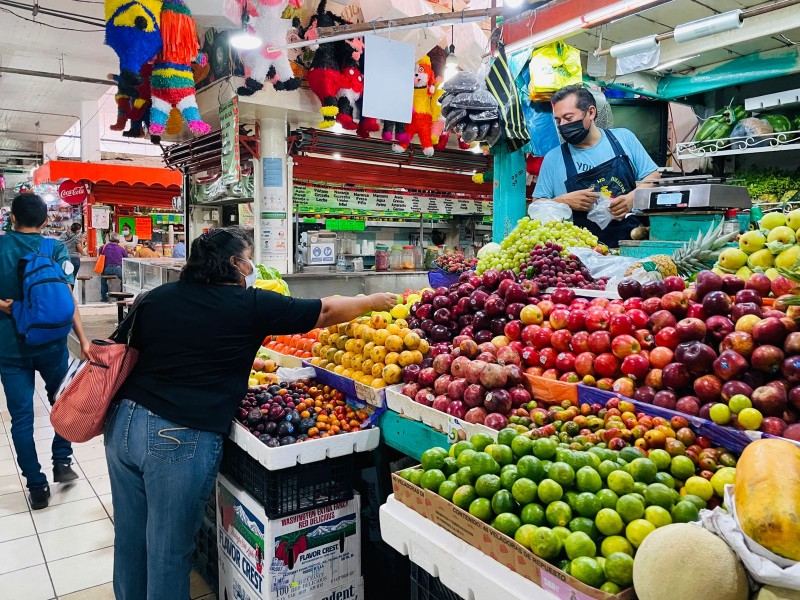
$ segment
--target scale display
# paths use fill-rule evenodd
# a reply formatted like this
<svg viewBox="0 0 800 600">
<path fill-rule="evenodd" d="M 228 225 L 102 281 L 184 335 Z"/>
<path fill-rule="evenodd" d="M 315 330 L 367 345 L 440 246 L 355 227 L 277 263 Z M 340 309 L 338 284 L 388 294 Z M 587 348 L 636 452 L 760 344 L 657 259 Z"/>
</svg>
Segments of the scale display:
<svg viewBox="0 0 800 600">
<path fill-rule="evenodd" d="M 656 205 L 661 206 L 675 206 L 681 203 L 683 198 L 683 194 L 679 192 L 671 192 L 665 193 L 656 194 L 655 198 L 656 200 Z"/>
</svg>

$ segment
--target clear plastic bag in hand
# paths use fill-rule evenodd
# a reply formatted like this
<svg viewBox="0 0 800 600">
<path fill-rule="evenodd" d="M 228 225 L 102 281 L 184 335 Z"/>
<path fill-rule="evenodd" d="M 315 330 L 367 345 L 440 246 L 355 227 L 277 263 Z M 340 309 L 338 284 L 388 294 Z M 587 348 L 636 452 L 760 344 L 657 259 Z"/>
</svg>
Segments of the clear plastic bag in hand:
<svg viewBox="0 0 800 600">
<path fill-rule="evenodd" d="M 601 229 L 605 229 L 613 219 L 610 209 L 611 198 L 605 196 L 601 196 L 587 213 L 587 219 L 597 224 Z"/>
<path fill-rule="evenodd" d="M 529 217 L 533 220 L 537 220 L 543 224 L 555 221 L 572 221 L 572 210 L 568 205 L 551 200 L 538 200 L 531 203 L 528 210 Z"/>
</svg>

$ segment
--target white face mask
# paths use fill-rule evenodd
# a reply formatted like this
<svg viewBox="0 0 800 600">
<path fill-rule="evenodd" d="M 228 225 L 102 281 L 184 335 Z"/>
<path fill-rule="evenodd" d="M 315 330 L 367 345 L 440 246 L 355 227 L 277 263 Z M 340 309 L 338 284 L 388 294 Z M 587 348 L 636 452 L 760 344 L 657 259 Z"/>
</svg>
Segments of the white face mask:
<svg viewBox="0 0 800 600">
<path fill-rule="evenodd" d="M 240 271 L 245 280 L 245 287 L 248 288 L 253 287 L 257 278 L 257 272 L 256 267 L 252 260 L 237 257 L 236 259 L 241 261 L 246 262 L 250 265 L 251 269 L 251 273 L 248 275 L 246 275 Z"/>
</svg>

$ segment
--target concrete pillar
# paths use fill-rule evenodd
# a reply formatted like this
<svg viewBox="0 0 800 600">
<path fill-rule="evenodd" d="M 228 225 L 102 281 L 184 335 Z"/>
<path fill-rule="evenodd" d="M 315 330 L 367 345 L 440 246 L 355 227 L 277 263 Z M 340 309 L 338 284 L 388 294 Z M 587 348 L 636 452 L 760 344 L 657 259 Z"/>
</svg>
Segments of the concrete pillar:
<svg viewBox="0 0 800 600">
<path fill-rule="evenodd" d="M 99 103 L 96 101 L 82 101 L 80 113 L 80 133 L 81 137 L 80 144 L 81 154 L 80 158 L 82 162 L 100 162 L 101 158 L 101 149 L 100 145 L 101 135 L 101 123 L 99 115 Z"/>
<path fill-rule="evenodd" d="M 261 162 L 256 172 L 254 210 L 257 214 L 254 236 L 256 262 L 276 268 L 283 274 L 291 272 L 292 223 L 291 196 L 291 182 L 287 164 L 287 123 L 285 119 L 271 118 L 260 119 L 260 142 Z"/>
</svg>

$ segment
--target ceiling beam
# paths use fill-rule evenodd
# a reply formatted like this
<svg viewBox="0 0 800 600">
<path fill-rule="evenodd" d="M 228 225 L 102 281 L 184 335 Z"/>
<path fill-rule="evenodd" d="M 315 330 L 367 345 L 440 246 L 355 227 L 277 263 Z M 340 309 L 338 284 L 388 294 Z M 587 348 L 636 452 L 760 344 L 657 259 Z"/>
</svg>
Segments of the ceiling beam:
<svg viewBox="0 0 800 600">
<path fill-rule="evenodd" d="M 107 79 L 102 79 L 58 73 L 42 71 L 38 71 L 0 66 L 0 74 L 11 74 L 52 79 L 56 79 L 62 81 L 67 81 L 109 86 L 117 85 L 114 82 Z"/>
</svg>

